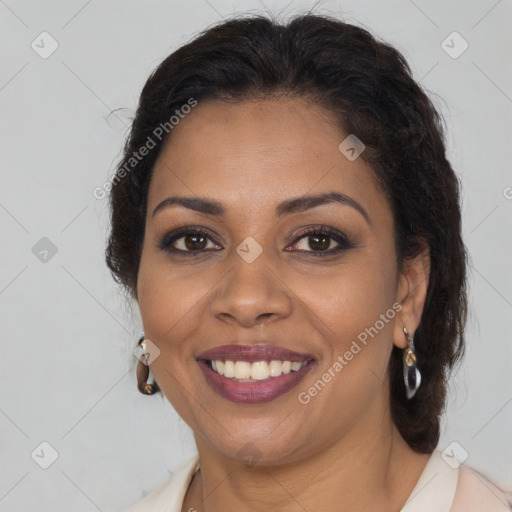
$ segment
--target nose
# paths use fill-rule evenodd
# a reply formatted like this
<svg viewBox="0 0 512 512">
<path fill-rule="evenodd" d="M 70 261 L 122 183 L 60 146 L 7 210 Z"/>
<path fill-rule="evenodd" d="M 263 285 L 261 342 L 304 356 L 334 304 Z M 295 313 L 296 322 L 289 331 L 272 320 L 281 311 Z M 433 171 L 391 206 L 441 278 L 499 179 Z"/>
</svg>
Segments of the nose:
<svg viewBox="0 0 512 512">
<path fill-rule="evenodd" d="M 237 323 L 241 326 L 249 328 L 262 323 L 272 322 L 286 318 L 290 315 L 293 309 L 292 293 L 289 288 L 277 274 L 274 270 L 270 268 L 262 255 L 252 263 L 248 263 L 238 256 L 234 254 L 234 266 L 222 281 L 222 285 L 213 296 L 211 306 L 211 313 L 219 320 L 230 323 Z"/>
</svg>

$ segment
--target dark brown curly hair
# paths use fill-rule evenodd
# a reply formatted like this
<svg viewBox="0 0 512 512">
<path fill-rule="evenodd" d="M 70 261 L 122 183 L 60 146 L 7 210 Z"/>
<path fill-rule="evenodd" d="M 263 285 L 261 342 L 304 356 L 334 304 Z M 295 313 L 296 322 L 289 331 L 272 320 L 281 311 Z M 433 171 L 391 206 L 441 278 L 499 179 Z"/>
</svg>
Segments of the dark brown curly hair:
<svg viewBox="0 0 512 512">
<path fill-rule="evenodd" d="M 463 354 L 467 304 L 466 276 L 467 254 L 461 235 L 460 184 L 446 156 L 443 119 L 413 76 L 406 60 L 395 48 L 378 40 L 362 28 L 325 15 L 300 14 L 283 25 L 264 15 L 234 18 L 212 26 L 167 57 L 152 73 L 142 90 L 139 104 L 123 154 L 110 187 L 111 229 L 105 259 L 114 277 L 136 299 L 136 286 L 144 234 L 148 188 L 155 162 L 171 131 L 158 139 L 154 130 L 165 123 L 187 103 L 209 99 L 239 101 L 283 95 L 310 99 L 329 111 L 346 133 L 354 134 L 367 146 L 362 157 L 372 166 L 376 179 L 388 198 L 394 215 L 397 265 L 401 271 L 405 261 L 420 253 L 422 240 L 429 247 L 431 263 L 429 281 L 422 317 L 414 337 L 422 383 L 413 399 L 406 398 L 403 380 L 401 350 L 394 345 L 390 363 L 390 407 L 393 420 L 404 439 L 419 453 L 431 453 L 439 442 L 441 416 L 445 405 L 447 381 L 450 371 Z M 151 138 L 155 146 L 142 157 L 137 152 Z"/>
</svg>

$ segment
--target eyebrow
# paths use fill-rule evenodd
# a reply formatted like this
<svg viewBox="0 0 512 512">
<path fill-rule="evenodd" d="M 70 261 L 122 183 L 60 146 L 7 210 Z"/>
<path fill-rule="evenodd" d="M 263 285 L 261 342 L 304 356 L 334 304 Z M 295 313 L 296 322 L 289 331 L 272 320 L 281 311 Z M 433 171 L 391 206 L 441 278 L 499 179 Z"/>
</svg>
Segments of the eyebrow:
<svg viewBox="0 0 512 512">
<path fill-rule="evenodd" d="M 323 205 L 336 202 L 353 208 L 361 214 L 369 225 L 372 225 L 369 216 L 365 209 L 356 201 L 347 195 L 334 191 L 316 195 L 302 196 L 286 200 L 278 204 L 275 210 L 276 217 L 281 218 L 288 215 L 301 212 Z M 197 197 L 171 196 L 160 202 L 154 209 L 152 214 L 153 218 L 160 211 L 170 206 L 177 205 L 208 215 L 225 217 L 227 212 L 223 205 L 219 202 L 213 199 Z"/>
</svg>

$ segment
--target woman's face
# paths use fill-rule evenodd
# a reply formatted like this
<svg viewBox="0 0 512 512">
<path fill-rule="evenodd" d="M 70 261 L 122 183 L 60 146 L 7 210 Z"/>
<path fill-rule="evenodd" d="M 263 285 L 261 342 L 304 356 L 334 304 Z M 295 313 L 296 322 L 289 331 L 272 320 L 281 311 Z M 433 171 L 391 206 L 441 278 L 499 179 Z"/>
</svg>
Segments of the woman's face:
<svg viewBox="0 0 512 512">
<path fill-rule="evenodd" d="M 301 99 L 282 99 L 240 103 L 201 102 L 175 127 L 156 164 L 149 189 L 146 226 L 137 290 L 145 334 L 161 351 L 150 367 L 163 393 L 194 432 L 196 439 L 226 457 L 271 463 L 296 460 L 323 449 L 355 431 L 368 436 L 388 418 L 387 366 L 393 343 L 404 347 L 400 301 L 407 295 L 407 284 L 397 273 L 392 212 L 367 163 L 340 143 L 347 137 L 323 109 Z M 198 200 L 180 203 L 170 198 L 203 200 L 216 204 L 206 205 Z M 209 359 L 221 361 L 214 372 Z M 327 195 L 331 200 L 304 199 Z M 331 232 L 315 233 L 323 227 Z"/>
</svg>

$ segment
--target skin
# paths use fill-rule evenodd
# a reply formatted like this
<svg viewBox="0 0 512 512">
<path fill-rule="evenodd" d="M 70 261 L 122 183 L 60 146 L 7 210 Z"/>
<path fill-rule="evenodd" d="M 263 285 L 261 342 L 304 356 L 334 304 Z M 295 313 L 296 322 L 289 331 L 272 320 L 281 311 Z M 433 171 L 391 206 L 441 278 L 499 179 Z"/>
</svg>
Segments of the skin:
<svg viewBox="0 0 512 512">
<path fill-rule="evenodd" d="M 146 335 L 161 351 L 150 367 L 162 391 L 193 431 L 202 465 L 188 489 L 182 510 L 214 511 L 295 510 L 397 511 L 405 504 L 430 456 L 412 451 L 392 422 L 389 409 L 388 364 L 392 346 L 407 347 L 403 327 L 413 334 L 420 321 L 428 283 L 429 267 L 428 248 L 398 273 L 394 243 L 394 226 L 389 202 L 377 183 L 370 166 L 361 157 L 351 162 L 337 148 L 346 136 L 328 112 L 304 99 L 284 98 L 235 104 L 217 101 L 201 102 L 174 129 L 155 166 L 148 194 L 148 212 L 136 293 Z M 294 389 L 270 402 L 258 404 L 235 404 L 212 391 L 195 359 L 203 350 L 236 341 L 243 345 L 257 339 L 315 356 L 316 365 Z M 298 401 L 298 394 L 305 391 L 349 349 L 353 340 L 397 302 L 403 307 L 306 406 Z M 369 223 L 357 209 L 333 202 L 277 219 L 274 215 L 275 206 L 288 198 L 333 191 L 341 192 L 358 202 L 368 214 Z M 203 253 L 197 257 L 170 253 L 157 246 L 167 233 L 182 226 L 202 226 L 217 236 L 199 240 Z M 300 235 L 309 226 L 330 226 L 344 233 L 354 246 L 322 258 L 318 243 Z M 165 207 L 153 216 L 152 212 L 163 199 L 170 196 L 209 197 L 225 205 L 226 217 L 203 214 L 180 206 Z M 257 241 L 264 252 L 249 265 L 235 250 L 249 236 Z M 242 459 L 249 442 L 257 449 L 257 460 L 249 465 Z M 194 236 L 177 239 L 173 246 L 193 252 L 198 245 L 184 245 Z M 340 246 L 332 237 L 326 251 Z"/>
</svg>

